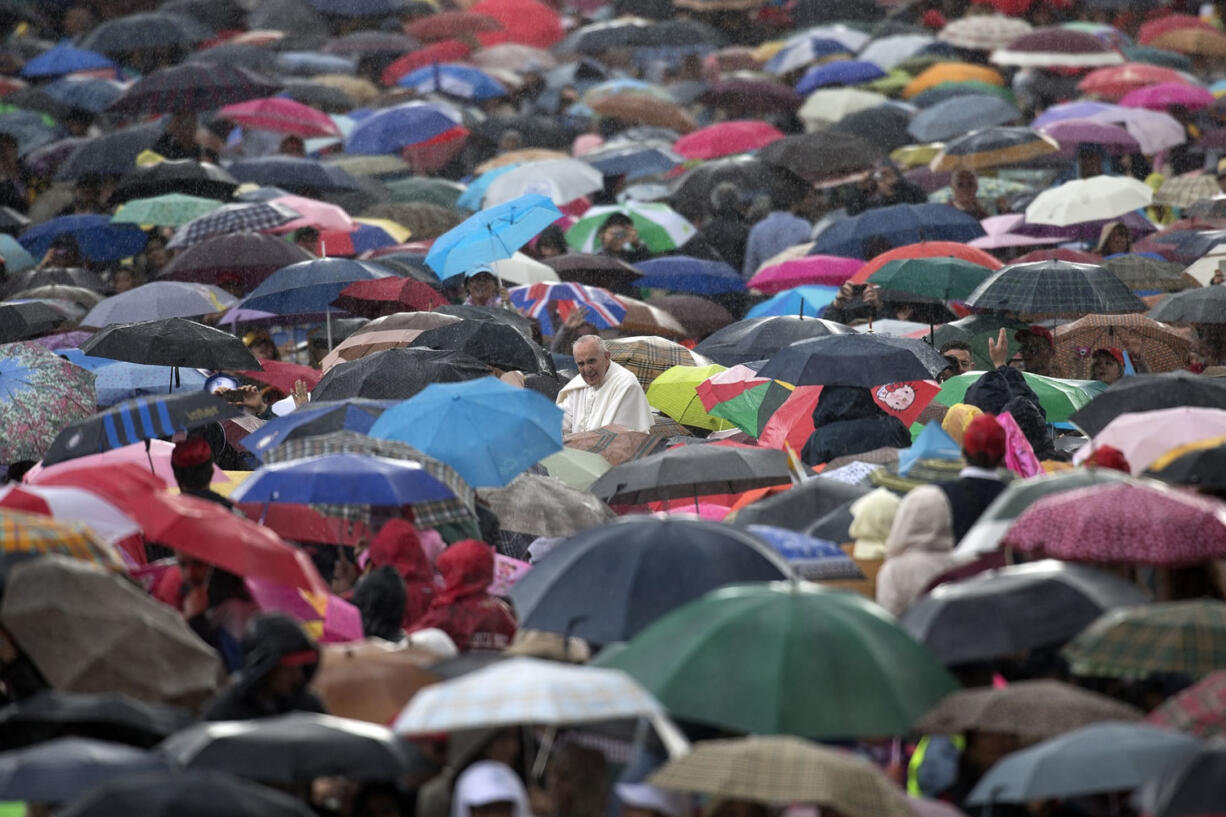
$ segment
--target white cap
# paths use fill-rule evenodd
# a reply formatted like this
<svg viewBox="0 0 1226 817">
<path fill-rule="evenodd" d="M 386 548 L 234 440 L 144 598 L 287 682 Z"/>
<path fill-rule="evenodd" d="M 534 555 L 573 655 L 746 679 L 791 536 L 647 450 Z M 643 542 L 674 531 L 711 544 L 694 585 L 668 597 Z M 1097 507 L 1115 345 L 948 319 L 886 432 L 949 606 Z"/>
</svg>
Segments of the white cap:
<svg viewBox="0 0 1226 817">
<path fill-rule="evenodd" d="M 615 792 L 623 804 L 631 807 L 654 811 L 666 817 L 688 817 L 690 810 L 689 797 L 683 793 L 666 790 L 644 783 L 616 783 Z"/>
<path fill-rule="evenodd" d="M 503 764 L 489 760 L 475 763 L 467 768 L 457 779 L 453 793 L 451 817 L 468 817 L 471 807 L 501 802 L 513 803 L 513 817 L 531 817 L 526 792 L 522 783 L 512 770 Z"/>
<path fill-rule="evenodd" d="M 437 628 L 428 628 L 408 634 L 408 640 L 411 645 L 431 651 L 444 658 L 456 657 L 460 653 L 455 643 L 445 631 Z"/>
</svg>

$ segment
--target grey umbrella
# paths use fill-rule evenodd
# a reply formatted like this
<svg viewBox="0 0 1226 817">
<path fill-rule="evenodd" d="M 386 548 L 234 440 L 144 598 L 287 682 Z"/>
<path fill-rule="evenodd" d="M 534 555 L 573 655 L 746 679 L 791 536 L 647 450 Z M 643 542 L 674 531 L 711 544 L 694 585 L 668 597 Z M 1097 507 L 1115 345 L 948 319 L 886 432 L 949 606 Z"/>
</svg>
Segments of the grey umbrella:
<svg viewBox="0 0 1226 817">
<path fill-rule="evenodd" d="M 738 493 L 756 488 L 787 483 L 792 480 L 785 453 L 779 450 L 736 448 L 707 445 L 687 445 L 624 464 L 616 465 L 596 480 L 589 489 L 591 493 L 611 503 L 636 504 L 661 500 L 693 497 L 696 503 L 699 495 L 710 494 Z"/>
<path fill-rule="evenodd" d="M 69 802 L 90 789 L 116 777 L 172 771 L 176 764 L 170 757 L 123 744 L 73 736 L 59 738 L 16 751 L 0 754 L 0 796 L 7 800 L 52 803 Z"/>
<path fill-rule="evenodd" d="M 1166 297 L 1149 312 L 1149 317 L 1155 320 L 1172 323 L 1226 324 L 1226 286 L 1208 286 L 1183 291 Z"/>
<path fill-rule="evenodd" d="M 1158 775 L 1171 765 L 1190 758 L 1202 745 L 1196 738 L 1142 723 L 1103 722 L 1090 725 L 1009 754 L 996 763 L 972 790 L 965 803 L 974 806 L 998 802 L 1015 803 L 1132 790 Z"/>
<path fill-rule="evenodd" d="M 847 484 L 830 479 L 820 478 L 806 481 L 792 489 L 756 502 L 738 512 L 735 523 L 739 526 L 754 524 L 772 525 L 802 532 L 821 517 L 846 503 L 856 499 L 869 492 L 869 488 Z"/>
<path fill-rule="evenodd" d="M 82 320 L 82 325 L 97 328 L 115 324 L 179 317 L 197 317 L 221 312 L 233 305 L 238 300 L 224 290 L 211 285 L 173 281 L 156 281 L 100 301 Z"/>
<path fill-rule="evenodd" d="M 569 536 L 607 522 L 614 518 L 614 514 L 605 503 L 588 493 L 576 490 L 554 478 L 524 472 L 505 487 L 479 489 L 478 496 L 487 502 L 498 517 L 501 528 L 506 531 L 551 537 Z"/>
<path fill-rule="evenodd" d="M 1015 106 L 997 96 L 980 94 L 966 94 L 948 99 L 918 113 L 908 124 L 908 133 L 922 142 L 941 141 L 965 134 L 977 128 L 1008 124 L 1019 119 L 1022 115 Z"/>
</svg>

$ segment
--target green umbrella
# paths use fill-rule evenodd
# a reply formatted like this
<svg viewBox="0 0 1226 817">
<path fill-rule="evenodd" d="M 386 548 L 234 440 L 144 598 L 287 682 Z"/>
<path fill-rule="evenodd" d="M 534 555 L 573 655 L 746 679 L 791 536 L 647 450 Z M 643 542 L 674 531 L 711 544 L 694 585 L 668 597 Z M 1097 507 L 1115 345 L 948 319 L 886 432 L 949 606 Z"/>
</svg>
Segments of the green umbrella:
<svg viewBox="0 0 1226 817">
<path fill-rule="evenodd" d="M 951 256 L 942 257 L 903 258 L 890 261 L 869 276 L 868 281 L 878 285 L 887 290 L 938 299 L 944 301 L 963 299 L 973 291 L 988 277 L 995 272 L 981 265 Z"/>
<path fill-rule="evenodd" d="M 213 212 L 223 205 L 223 201 L 175 193 L 154 197 L 131 200 L 121 206 L 112 218 L 112 223 L 128 223 L 172 227 L 178 227 L 200 216 Z"/>
<path fill-rule="evenodd" d="M 452 210 L 458 210 L 457 203 L 458 197 L 467 189 L 462 185 L 442 178 L 410 177 L 392 181 L 384 182 L 384 186 L 390 191 L 393 202 L 423 202 Z"/>
<path fill-rule="evenodd" d="M 901 629 L 887 613 L 858 594 L 819 587 L 803 581 L 736 585 L 716 590 L 660 618 L 619 650 L 600 654 L 593 664 L 625 670 L 651 691 L 674 716 L 749 734 L 787 734 L 818 739 L 900 735 L 908 733 L 913 722 L 959 685 L 933 654 Z"/>
<path fill-rule="evenodd" d="M 545 467 L 549 475 L 577 490 L 586 491 L 611 465 L 604 457 L 597 453 L 573 448 L 565 448 L 540 461 L 540 465 Z"/>
<path fill-rule="evenodd" d="M 1015 320 L 1003 318 L 993 314 L 985 313 L 973 315 L 936 327 L 935 332 L 934 345 L 938 350 L 948 341 L 959 340 L 971 344 L 974 364 L 976 368 L 987 370 L 993 368 L 987 341 L 996 339 L 1000 328 L 1005 328 L 1011 337 L 1018 330 L 1027 328 L 1028 324 Z"/>
<path fill-rule="evenodd" d="M 754 386 L 728 400 L 714 405 L 709 412 L 713 416 L 724 419 L 751 436 L 758 438 L 770 416 L 782 405 L 793 392 L 779 381 L 773 380 L 767 383 Z"/>
<path fill-rule="evenodd" d="M 645 391 L 649 405 L 684 425 L 711 430 L 725 430 L 733 427 L 728 421 L 707 412 L 697 392 L 698 385 L 728 368 L 718 364 L 711 364 L 704 366 L 676 365 L 661 373 Z"/>
<path fill-rule="evenodd" d="M 1048 423 L 1067 422 L 1069 418 L 1102 390 L 1103 385 L 1096 381 L 1070 380 L 1048 377 L 1026 372 L 1022 372 L 1026 382 L 1039 398 L 1039 402 L 1045 411 Z M 972 371 L 954 377 L 946 381 L 934 399 L 941 404 L 950 406 L 963 401 L 967 390 L 986 372 Z"/>
<path fill-rule="evenodd" d="M 616 211 L 630 217 L 638 233 L 640 241 L 653 253 L 663 253 L 678 249 L 697 233 L 697 228 L 665 203 L 627 201 L 623 204 L 592 207 L 566 232 L 566 238 L 571 247 L 582 253 L 597 253 L 600 249 L 600 242 L 597 233 L 607 218 Z"/>
<path fill-rule="evenodd" d="M 913 77 L 909 72 L 896 68 L 888 71 L 886 76 L 858 87 L 864 88 L 888 95 L 895 95 L 899 93 L 909 84 Z"/>
</svg>

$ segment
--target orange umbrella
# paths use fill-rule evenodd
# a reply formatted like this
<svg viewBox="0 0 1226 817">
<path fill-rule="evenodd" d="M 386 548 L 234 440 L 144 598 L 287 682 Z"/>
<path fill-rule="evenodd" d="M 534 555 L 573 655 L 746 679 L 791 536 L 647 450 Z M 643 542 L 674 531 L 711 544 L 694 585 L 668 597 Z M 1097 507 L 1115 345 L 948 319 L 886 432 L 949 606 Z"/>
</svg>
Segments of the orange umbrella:
<svg viewBox="0 0 1226 817">
<path fill-rule="evenodd" d="M 890 261 L 901 259 L 941 257 L 950 256 L 981 265 L 993 270 L 999 269 L 1002 265 L 995 257 L 980 249 L 956 242 L 940 241 L 931 241 L 902 246 L 876 256 L 859 269 L 850 279 L 850 283 L 864 283 L 875 272 Z"/>
<path fill-rule="evenodd" d="M 902 98 L 908 99 L 928 89 L 943 83 L 955 83 L 971 81 L 978 81 L 993 85 L 1004 86 L 1005 82 L 1000 73 L 995 70 L 980 65 L 958 62 L 941 62 L 933 65 L 915 77 L 902 91 Z"/>
<path fill-rule="evenodd" d="M 369 639 L 364 642 L 322 646 L 320 664 L 312 684 L 332 715 L 386 725 L 394 719 L 418 690 L 441 679 L 425 669 L 441 659 L 437 654 L 417 647 L 393 645 L 378 639 Z"/>
</svg>

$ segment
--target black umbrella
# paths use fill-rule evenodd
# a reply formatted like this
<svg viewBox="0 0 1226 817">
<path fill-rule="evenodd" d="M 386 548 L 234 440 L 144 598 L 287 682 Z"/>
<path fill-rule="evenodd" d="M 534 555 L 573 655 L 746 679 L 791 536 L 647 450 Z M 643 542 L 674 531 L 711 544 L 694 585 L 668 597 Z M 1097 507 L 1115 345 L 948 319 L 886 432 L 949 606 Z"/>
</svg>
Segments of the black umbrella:
<svg viewBox="0 0 1226 817">
<path fill-rule="evenodd" d="M 902 627 L 932 650 L 947 666 L 999 658 L 1066 642 L 1106 611 L 1119 607 L 1148 603 L 1148 597 L 1133 584 L 1095 568 L 1052 560 L 1047 560 L 990 571 L 962 581 L 942 584 L 910 606 L 899 620 Z"/>
<path fill-rule="evenodd" d="M 135 813 L 145 817 L 313 817 L 314 813 L 308 806 L 290 795 L 228 775 L 217 773 L 187 772 L 170 775 L 145 776 L 117 779 L 96 789 L 56 813 L 65 817 L 129 817 Z"/>
<path fill-rule="evenodd" d="M 434 312 L 455 316 L 467 320 L 490 321 L 511 326 L 527 339 L 531 340 L 533 336 L 533 322 L 529 319 L 512 310 L 468 305 L 446 305 L 435 309 Z"/>
<path fill-rule="evenodd" d="M 886 157 L 888 151 L 856 134 L 829 128 L 804 134 L 785 137 L 763 148 L 757 155 L 762 161 L 788 170 L 812 183 L 841 179 L 871 170 L 875 164 Z"/>
<path fill-rule="evenodd" d="M 297 50 L 312 50 L 322 46 L 333 33 L 327 20 L 315 9 L 302 0 L 262 0 L 248 13 L 247 26 L 249 30 L 272 30 L 284 32 L 285 38 L 278 43 L 281 48 L 291 47 Z"/>
<path fill-rule="evenodd" d="M 829 479 L 811 479 L 787 491 L 758 501 L 740 510 L 736 517 L 736 526 L 743 527 L 753 524 L 770 525 L 803 532 L 819 518 L 848 502 L 852 501 L 869 492 L 868 488 L 850 485 Z"/>
<path fill-rule="evenodd" d="M 301 248 L 277 236 L 246 232 L 214 236 L 177 254 L 158 274 L 159 279 L 215 284 L 226 275 L 238 275 L 245 290 L 250 291 L 275 271 L 289 265 L 313 259 L 311 255 Z"/>
<path fill-rule="evenodd" d="M 728 38 L 722 31 L 709 24 L 696 19 L 675 19 L 644 26 L 634 27 L 630 32 L 630 45 L 637 47 L 673 47 L 683 45 L 709 45 L 717 49 L 728 43 Z"/>
<path fill-rule="evenodd" d="M 528 373 L 552 373 L 552 367 L 541 369 L 541 361 L 549 359 L 542 349 L 509 325 L 485 320 L 464 320 L 460 322 L 428 330 L 417 336 L 409 346 L 461 352 L 493 367 L 504 370 L 516 370 Z"/>
<path fill-rule="evenodd" d="M 246 12 L 236 0 L 167 0 L 158 6 L 158 11 L 175 13 L 194 18 L 202 25 L 214 31 L 231 31 L 240 30 L 246 27 Z"/>
<path fill-rule="evenodd" d="M 864 21 L 869 22 L 881 19 L 886 10 L 873 0 L 846 0 L 835 5 L 819 0 L 799 0 L 788 14 L 797 28 L 801 29 L 839 21 Z"/>
<path fill-rule="evenodd" d="M 1155 320 L 1171 323 L 1226 324 L 1226 286 L 1208 286 L 1187 290 L 1170 295 L 1162 300 L 1147 314 Z"/>
<path fill-rule="evenodd" d="M 344 400 L 354 397 L 400 400 L 408 399 L 433 382 L 459 382 L 489 375 L 490 368 L 474 358 L 461 353 L 428 349 L 395 348 L 378 352 L 353 361 L 338 364 L 327 372 L 312 392 L 312 400 Z"/>
<path fill-rule="evenodd" d="M 839 120 L 832 128 L 837 131 L 851 134 L 887 152 L 906 145 L 912 144 L 915 140 L 908 132 L 911 116 L 901 108 L 893 105 L 881 105 L 876 107 L 852 113 Z"/>
<path fill-rule="evenodd" d="M 0 343 L 19 341 L 47 334 L 68 320 L 69 316 L 54 306 L 43 301 L 31 300 L 17 303 L 0 303 Z"/>
<path fill-rule="evenodd" d="M 55 179 L 59 181 L 76 180 L 93 176 L 121 176 L 131 170 L 138 155 L 143 151 L 151 148 L 162 134 L 163 125 L 160 121 L 122 129 L 93 138 L 76 147 L 57 169 Z"/>
<path fill-rule="evenodd" d="M 1226 801 L 1226 744 L 1215 741 L 1207 744 L 1189 758 L 1170 765 L 1154 776 L 1135 793 L 1134 800 L 1139 812 L 1154 817 L 1195 817 L 1222 813 L 1222 803 Z"/>
<path fill-rule="evenodd" d="M 535 147 L 549 149 L 567 149 L 575 135 L 554 117 L 541 115 L 502 115 L 491 116 L 471 126 L 472 135 L 495 146 L 502 134 L 508 130 L 514 130 L 521 134 L 524 147 Z"/>
<path fill-rule="evenodd" d="M 157 438 L 168 438 L 176 433 L 238 416 L 242 413 L 235 405 L 205 391 L 189 391 L 165 396 L 140 398 L 121 402 L 80 422 L 66 426 L 57 436 L 42 459 L 45 466 Z"/>
<path fill-rule="evenodd" d="M 464 219 L 457 211 L 424 202 L 386 202 L 370 206 L 361 211 L 362 216 L 374 218 L 387 218 L 397 222 L 411 231 L 414 240 L 423 241 L 441 236 L 449 230 L 459 225 Z"/>
<path fill-rule="evenodd" d="M 1145 475 L 1173 484 L 1191 486 L 1203 489 L 1218 491 L 1226 489 L 1226 446 L 1218 446 L 1194 449 L 1174 459 L 1159 470 L 1148 470 Z"/>
<path fill-rule="evenodd" d="M 75 693 L 49 689 L 0 708 L 0 749 L 9 750 L 69 735 L 110 741 L 149 748 L 167 736 L 185 727 L 193 721 L 191 714 L 185 710 L 162 704 L 149 703 L 124 695 Z"/>
<path fill-rule="evenodd" d="M 589 24 L 573 32 L 554 47 L 556 52 L 562 54 L 580 53 L 585 54 L 598 54 L 609 49 L 631 47 L 640 29 L 646 29 L 649 25 L 648 21 L 629 19 L 618 19 Z"/>
<path fill-rule="evenodd" d="M 792 481 L 785 452 L 772 449 L 755 449 L 709 445 L 691 445 L 671 449 L 642 459 L 614 466 L 595 481 L 589 489 L 591 493 L 611 504 L 637 504 L 670 499 L 698 497 L 707 494 L 739 493 L 757 488 L 783 484 Z"/>
<path fill-rule="evenodd" d="M 189 769 L 225 772 L 262 782 L 288 785 L 306 783 L 320 777 L 340 776 L 357 780 L 395 780 L 408 769 L 408 758 L 394 734 L 388 728 L 365 722 L 307 712 L 294 713 L 248 721 L 243 724 L 207 722 L 194 725 L 166 739 L 158 748 Z"/>
<path fill-rule="evenodd" d="M 579 253 L 569 253 L 542 260 L 555 271 L 561 280 L 580 283 L 589 286 L 603 287 L 613 292 L 630 296 L 637 296 L 638 290 L 634 283 L 643 273 L 624 261 L 608 256 Z"/>
<path fill-rule="evenodd" d="M 1097 434 L 1109 423 L 1121 414 L 1179 407 L 1202 407 L 1226 409 L 1226 381 L 1180 371 L 1160 374 L 1139 375 L 1122 378 L 1114 383 L 1071 416 L 1070 421 L 1090 436 Z"/>
<path fill-rule="evenodd" d="M 429 285 L 437 289 L 442 289 L 442 284 L 437 275 L 425 264 L 424 256 L 406 252 L 379 256 L 377 262 L 400 277 L 409 278 Z"/>
<path fill-rule="evenodd" d="M 773 316 L 741 320 L 713 333 L 695 347 L 695 351 L 719 364 L 727 366 L 767 359 L 782 349 L 797 341 L 833 335 L 854 333 L 853 329 L 832 321 L 791 316 Z"/>
<path fill-rule="evenodd" d="M 79 44 L 80 48 L 96 51 L 109 55 L 114 55 L 175 46 L 188 47 L 207 39 L 212 33 L 197 20 L 184 14 L 169 12 L 153 12 L 133 14 L 105 21 L 88 33 Z"/>
<path fill-rule="evenodd" d="M 216 199 L 228 199 L 239 184 L 237 180 L 221 167 L 211 163 L 185 159 L 159 162 L 153 165 L 135 168 L 122 178 L 108 201 L 113 206 L 134 199 L 152 197 L 173 193 Z"/>
<path fill-rule="evenodd" d="M 767 162 L 761 158 L 742 156 L 703 162 L 687 172 L 671 186 L 669 200 L 677 207 L 702 212 L 709 207 L 711 191 L 719 184 L 726 182 L 736 185 L 745 198 L 763 194 L 769 195 L 776 206 L 793 201 L 810 189 L 810 185 L 792 171 Z"/>
<path fill-rule="evenodd" d="M 264 47 L 241 43 L 224 43 L 219 45 L 193 52 L 186 58 L 185 62 L 222 63 L 239 66 L 264 75 L 274 75 L 277 71 L 276 53 Z"/>
<path fill-rule="evenodd" d="M 648 303 L 663 309 L 677 319 L 686 330 L 689 337 L 700 339 L 707 337 L 716 331 L 734 323 L 734 319 L 728 309 L 714 300 L 697 295 L 685 294 L 652 294 L 648 299 Z"/>
<path fill-rule="evenodd" d="M 579 637 L 599 645 L 628 640 L 662 615 L 720 586 L 739 582 L 780 580 L 791 575 L 787 565 L 754 537 L 733 527 L 702 520 L 638 517 L 617 520 L 569 537 L 542 560 L 512 589 L 511 596 L 523 627 Z"/>
<path fill-rule="evenodd" d="M 284 156 L 268 156 L 259 158 L 240 160 L 231 164 L 228 169 L 236 180 L 278 187 L 294 192 L 359 190 L 360 181 L 342 168 L 312 159 Z"/>
<path fill-rule="evenodd" d="M 849 500 L 823 515 L 803 531 L 808 536 L 836 543 L 851 542 L 853 538 L 850 532 L 850 527 L 854 519 L 850 509 L 855 500 Z"/>
<path fill-rule="evenodd" d="M 80 287 L 102 293 L 109 289 L 96 273 L 79 267 L 49 267 L 47 268 L 26 270 L 12 277 L 5 288 L 6 293 L 17 292 L 48 285 L 56 285 Z"/>
<path fill-rule="evenodd" d="M 254 370 L 260 368 L 260 363 L 239 339 L 225 332 L 188 319 L 175 317 L 166 319 L 108 326 L 82 344 L 82 351 L 93 356 L 146 364 L 219 370 Z"/>
<path fill-rule="evenodd" d="M 851 334 L 815 338 L 796 342 L 780 350 L 759 371 L 760 376 L 773 378 L 796 385 L 837 385 L 869 388 L 887 383 L 932 379 L 948 365 L 943 356 L 922 340 L 871 334 Z"/>
<path fill-rule="evenodd" d="M 116 113 L 134 115 L 152 113 L 189 113 L 213 110 L 230 104 L 268 96 L 280 90 L 280 83 L 240 66 L 224 63 L 187 62 L 155 71 L 139 79 L 106 110 Z"/>
<path fill-rule="evenodd" d="M 966 303 L 978 308 L 1026 314 L 1075 315 L 1079 317 L 1088 313 L 1120 313 L 1145 311 L 1146 304 L 1118 278 L 1100 266 L 1055 260 L 1008 265 L 996 271 L 966 298 Z"/>
</svg>

